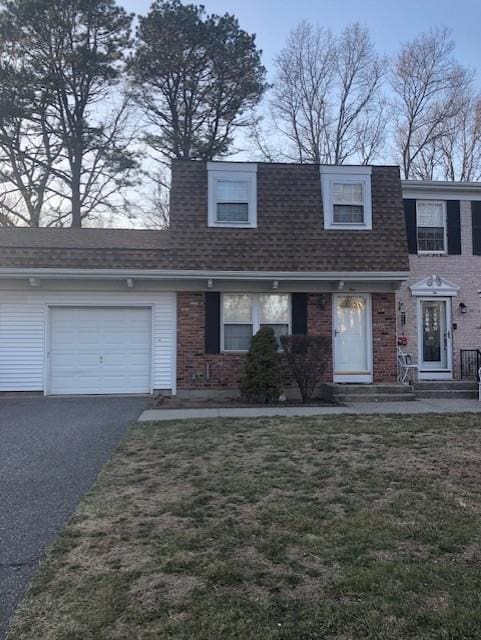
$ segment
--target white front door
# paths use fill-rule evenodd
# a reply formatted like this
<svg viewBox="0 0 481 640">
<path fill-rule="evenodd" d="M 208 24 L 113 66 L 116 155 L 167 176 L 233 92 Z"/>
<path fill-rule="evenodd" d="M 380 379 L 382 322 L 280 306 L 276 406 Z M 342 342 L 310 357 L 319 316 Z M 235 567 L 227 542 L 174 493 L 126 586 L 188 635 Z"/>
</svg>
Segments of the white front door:
<svg viewBox="0 0 481 640">
<path fill-rule="evenodd" d="M 48 394 L 124 394 L 129 393 L 146 394 L 151 392 L 151 353 L 152 349 L 151 330 L 151 309 L 143 307 L 105 308 L 95 307 L 52 307 L 49 311 L 49 346 L 48 367 L 49 375 Z"/>
<path fill-rule="evenodd" d="M 372 382 L 372 337 L 370 296 L 366 294 L 351 294 L 341 295 L 334 295 L 334 382 Z"/>
<path fill-rule="evenodd" d="M 450 315 L 450 300 L 444 299 L 419 299 L 418 304 L 418 330 L 419 374 L 420 379 L 452 379 L 452 343 Z"/>
</svg>

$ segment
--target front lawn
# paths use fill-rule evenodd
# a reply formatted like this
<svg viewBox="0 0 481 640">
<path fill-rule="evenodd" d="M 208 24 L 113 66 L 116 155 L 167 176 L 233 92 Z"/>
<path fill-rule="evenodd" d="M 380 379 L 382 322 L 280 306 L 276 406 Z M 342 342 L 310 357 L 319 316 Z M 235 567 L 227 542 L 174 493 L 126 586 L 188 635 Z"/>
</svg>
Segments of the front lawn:
<svg viewBox="0 0 481 640">
<path fill-rule="evenodd" d="M 220 420 L 156 424 L 134 427 L 47 556 L 13 622 L 9 640 L 301 640 L 480 639 L 481 622 L 481 418 L 475 415 L 425 416 L 349 416 L 303 419 Z"/>
</svg>

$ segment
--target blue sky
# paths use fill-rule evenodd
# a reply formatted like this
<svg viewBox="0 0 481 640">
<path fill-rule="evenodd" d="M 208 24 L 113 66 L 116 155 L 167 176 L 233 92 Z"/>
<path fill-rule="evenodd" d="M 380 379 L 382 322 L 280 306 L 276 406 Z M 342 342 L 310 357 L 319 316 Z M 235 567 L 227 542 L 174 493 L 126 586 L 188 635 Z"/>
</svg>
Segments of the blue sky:
<svg viewBox="0 0 481 640">
<path fill-rule="evenodd" d="M 289 0 L 203 0 L 208 12 L 215 13 L 232 13 L 238 16 L 242 28 L 257 34 L 257 42 L 264 52 L 263 61 L 268 70 L 272 69 L 272 59 L 283 44 L 290 29 L 303 19 L 338 31 L 348 24 L 358 21 L 369 28 L 373 40 L 380 53 L 389 54 L 396 50 L 400 43 L 410 39 L 418 33 L 436 25 L 446 25 L 451 28 L 456 45 L 456 56 L 462 64 L 474 69 L 481 67 L 481 2 L 477 0 L 416 0 Z M 127 10 L 138 13 L 146 13 L 151 3 L 147 0 L 120 0 Z"/>
</svg>

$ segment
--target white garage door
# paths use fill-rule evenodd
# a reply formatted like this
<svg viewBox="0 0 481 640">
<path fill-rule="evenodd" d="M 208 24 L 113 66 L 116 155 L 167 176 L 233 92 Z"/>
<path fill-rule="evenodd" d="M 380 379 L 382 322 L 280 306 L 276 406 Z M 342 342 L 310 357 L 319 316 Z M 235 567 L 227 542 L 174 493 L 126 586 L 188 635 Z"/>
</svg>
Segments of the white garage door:
<svg viewBox="0 0 481 640">
<path fill-rule="evenodd" d="M 151 393 L 151 308 L 102 308 L 80 307 L 57 307 L 50 309 L 49 354 L 49 384 L 48 393 L 53 394 L 100 394 Z"/>
</svg>

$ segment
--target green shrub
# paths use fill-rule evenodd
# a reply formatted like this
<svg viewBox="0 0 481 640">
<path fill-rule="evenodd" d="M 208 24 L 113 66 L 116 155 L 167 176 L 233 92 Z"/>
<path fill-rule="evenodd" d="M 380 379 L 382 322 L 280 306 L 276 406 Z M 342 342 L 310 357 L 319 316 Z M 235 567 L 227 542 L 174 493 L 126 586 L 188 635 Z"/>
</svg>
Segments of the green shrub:
<svg viewBox="0 0 481 640">
<path fill-rule="evenodd" d="M 324 336 L 294 335 L 289 336 L 281 336 L 281 344 L 284 350 L 288 367 L 293 378 L 299 389 L 303 403 L 311 401 L 314 397 L 317 389 L 321 382 L 328 363 L 331 349 L 331 342 L 329 338 Z"/>
<path fill-rule="evenodd" d="M 252 339 L 249 351 L 246 360 L 245 372 L 241 382 L 240 389 L 243 399 L 249 402 L 264 403 L 264 404 L 277 401 L 281 393 L 281 372 L 277 341 L 273 329 L 269 327 L 262 327 Z"/>
</svg>

